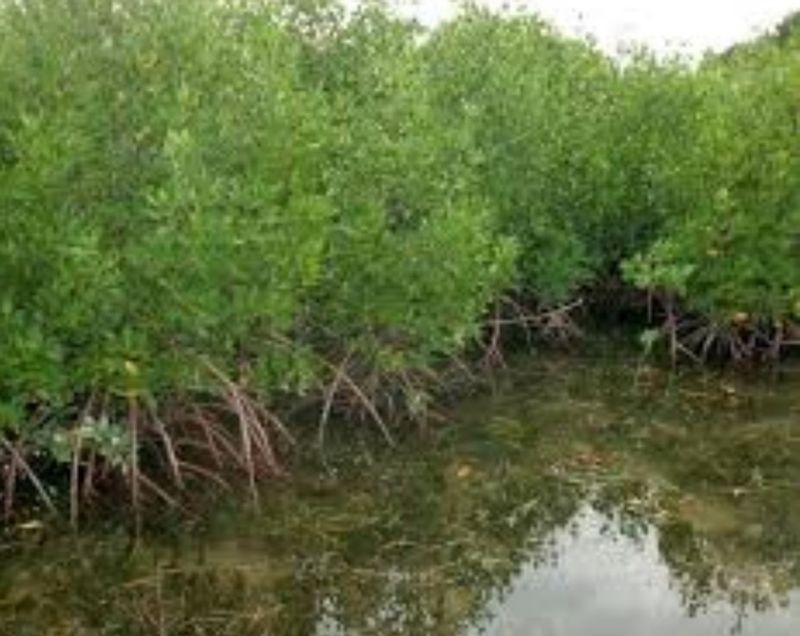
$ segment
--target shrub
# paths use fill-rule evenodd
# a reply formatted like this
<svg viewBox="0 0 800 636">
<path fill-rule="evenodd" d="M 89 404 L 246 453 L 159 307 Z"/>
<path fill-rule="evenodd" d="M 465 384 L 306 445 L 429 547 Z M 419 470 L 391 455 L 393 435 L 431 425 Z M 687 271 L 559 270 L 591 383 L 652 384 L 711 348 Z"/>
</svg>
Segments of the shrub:
<svg viewBox="0 0 800 636">
<path fill-rule="evenodd" d="M 79 494 L 90 492 L 97 460 L 126 478 L 136 501 L 142 487 L 171 502 L 170 495 L 141 472 L 140 453 L 181 486 L 186 473 L 209 475 L 204 463 L 242 468 L 251 480 L 279 470 L 277 440 L 292 437 L 277 415 L 280 405 L 320 404 L 320 442 L 331 411 L 354 406 L 377 422 L 387 436 L 386 412 L 424 415 L 430 396 L 430 370 L 482 337 L 485 311 L 513 293 L 537 306 L 552 307 L 625 280 L 665 302 L 669 332 L 692 352 L 726 340 L 740 356 L 766 346 L 773 354 L 800 319 L 797 34 L 787 26 L 778 35 L 692 65 L 680 60 L 659 61 L 643 50 L 620 63 L 586 42 L 562 37 L 534 16 L 466 8 L 457 19 L 430 32 L 396 17 L 379 1 L 349 13 L 335 0 L 234 1 L 194 0 L 0 0 L 0 442 L 9 509 L 17 473 L 25 473 L 45 500 L 50 490 L 34 474 L 32 462 L 61 484 L 68 471 L 73 515 Z"/>
<path fill-rule="evenodd" d="M 0 32 L 0 284 L 0 424 L 4 432 L 2 462 L 36 480 L 24 458 L 37 456 L 72 466 L 72 493 L 89 481 L 97 454 L 111 462 L 111 446 L 127 449 L 119 461 L 136 500 L 143 485 L 169 501 L 167 494 L 140 472 L 140 450 L 153 449 L 179 485 L 204 455 L 243 467 L 254 483 L 259 455 L 268 471 L 277 470 L 273 432 L 288 433 L 271 410 L 276 397 L 325 391 L 329 402 L 339 389 L 341 354 L 367 370 L 405 374 L 460 351 L 480 329 L 483 309 L 507 284 L 513 260 L 512 242 L 497 235 L 487 206 L 457 165 L 449 165 L 449 139 L 425 97 L 412 31 L 376 7 L 345 23 L 333 4 L 313 6 L 311 17 L 301 5 L 148 0 L 120 4 L 112 0 L 28 1 L 2 4 Z M 351 382 L 348 386 L 378 419 L 370 393 Z M 313 28 L 316 14 L 331 20 L 329 31 Z M 425 393 L 403 389 L 416 404 Z M 337 62 L 314 70 L 327 55 Z"/>
<path fill-rule="evenodd" d="M 797 85 L 791 78 L 798 64 L 793 53 L 769 42 L 731 57 L 709 60 L 692 78 L 703 98 L 696 112 L 695 142 L 682 153 L 686 176 L 676 181 L 673 190 L 683 187 L 686 194 L 682 208 L 674 208 L 656 243 L 627 264 L 628 277 L 637 284 L 676 297 L 688 310 L 701 317 L 706 335 L 743 328 L 770 346 L 772 332 L 800 318 L 800 253 L 797 229 L 800 225 L 800 189 L 797 136 Z M 752 344 L 738 353 L 744 354 L 753 348 Z M 709 347 L 713 338 L 704 340 Z"/>
</svg>

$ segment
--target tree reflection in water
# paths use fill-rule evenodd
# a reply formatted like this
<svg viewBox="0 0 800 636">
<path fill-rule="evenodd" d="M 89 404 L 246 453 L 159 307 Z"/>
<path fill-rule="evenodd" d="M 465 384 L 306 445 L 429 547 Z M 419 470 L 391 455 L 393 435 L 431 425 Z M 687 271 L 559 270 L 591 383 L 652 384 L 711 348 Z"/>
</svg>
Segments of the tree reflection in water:
<svg viewBox="0 0 800 636">
<path fill-rule="evenodd" d="M 17 545 L 0 570 L 0 633 L 12 635 L 262 635 L 287 636 L 535 634 L 700 634 L 737 632 L 773 636 L 791 633 L 800 622 L 800 446 L 800 384 L 795 380 L 753 382 L 719 375 L 672 375 L 662 371 L 635 369 L 612 360 L 576 362 L 551 357 L 519 371 L 496 396 L 472 401 L 453 416 L 458 423 L 440 430 L 430 448 L 412 441 L 397 453 L 372 449 L 355 460 L 331 447 L 329 470 L 298 469 L 293 480 L 270 488 L 262 513 L 220 512 L 204 533 L 186 532 L 174 541 L 155 536 L 131 554 L 123 537 L 104 535 L 28 547 Z"/>
</svg>

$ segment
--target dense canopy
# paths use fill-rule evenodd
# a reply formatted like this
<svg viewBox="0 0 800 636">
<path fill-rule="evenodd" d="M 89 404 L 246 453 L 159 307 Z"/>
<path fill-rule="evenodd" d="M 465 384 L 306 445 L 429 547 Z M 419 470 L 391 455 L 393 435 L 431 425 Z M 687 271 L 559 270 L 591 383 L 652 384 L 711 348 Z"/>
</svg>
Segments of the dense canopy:
<svg viewBox="0 0 800 636">
<path fill-rule="evenodd" d="M 800 335 L 800 37 L 789 21 L 777 34 L 695 65 L 658 61 L 645 51 L 622 66 L 583 41 L 563 37 L 534 16 L 505 16 L 473 8 L 427 33 L 372 2 L 350 15 L 334 0 L 269 2 L 256 0 L 19 0 L 0 2 L 0 459 L 10 474 L 23 475 L 42 500 L 70 473 L 73 514 L 80 496 L 93 492 L 96 461 L 111 467 L 129 483 L 133 497 L 169 495 L 140 468 L 152 456 L 178 487 L 207 460 L 242 468 L 251 478 L 280 469 L 275 457 L 292 436 L 277 416 L 310 396 L 321 406 L 320 438 L 331 410 L 365 413 L 390 438 L 388 416 L 400 409 L 421 417 L 431 398 L 430 370 L 482 343 L 487 313 L 506 306 L 553 309 L 580 297 L 596 313 L 624 303 L 690 357 L 773 354 Z M 15 484 L 7 478 L 4 500 L 11 507 Z"/>
</svg>

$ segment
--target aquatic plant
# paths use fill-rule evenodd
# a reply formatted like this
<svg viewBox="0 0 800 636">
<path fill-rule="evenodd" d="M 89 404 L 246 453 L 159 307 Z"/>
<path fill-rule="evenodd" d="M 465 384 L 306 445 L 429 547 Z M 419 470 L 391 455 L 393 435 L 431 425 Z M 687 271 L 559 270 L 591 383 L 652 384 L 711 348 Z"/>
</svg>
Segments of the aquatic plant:
<svg viewBox="0 0 800 636">
<path fill-rule="evenodd" d="M 430 367 L 465 348 L 481 331 L 483 308 L 509 284 L 514 245 L 496 233 L 491 211 L 450 162 L 449 140 L 415 75 L 413 33 L 401 22 L 371 9 L 318 42 L 302 29 L 308 12 L 293 14 L 278 4 L 143 0 L 121 4 L 111 0 L 47 1 L 4 2 L 0 11 L 0 137 L 3 147 L 0 169 L 0 421 L 5 513 L 12 515 L 22 485 L 54 512 L 67 498 L 74 523 L 81 504 L 100 489 L 125 481 L 135 508 L 153 498 L 177 506 L 176 494 L 191 477 L 222 482 L 229 470 L 244 473 L 256 498 L 259 477 L 282 473 L 280 456 L 294 438 L 279 416 L 280 405 L 310 398 L 321 407 L 320 441 L 332 407 L 364 413 L 390 442 L 388 407 L 422 416 L 427 406 Z M 335 62 L 318 71 L 315 64 L 324 58 Z"/>
<path fill-rule="evenodd" d="M 660 62 L 643 51 L 620 64 L 586 42 L 563 37 L 534 16 L 496 14 L 469 6 L 453 21 L 429 32 L 394 15 L 379 1 L 349 13 L 337 1 L 11 0 L 0 2 L 0 456 L 5 514 L 11 518 L 18 502 L 38 501 L 53 511 L 69 508 L 73 524 L 95 493 L 126 488 L 136 509 L 155 499 L 177 507 L 188 481 L 198 478 L 225 486 L 231 473 L 244 475 L 256 500 L 260 478 L 284 474 L 283 457 L 301 436 L 323 446 L 333 421 L 364 422 L 391 444 L 399 421 L 428 419 L 436 396 L 450 386 L 441 371 L 475 352 L 488 367 L 503 363 L 503 335 L 508 328 L 564 340 L 580 332 L 579 314 L 634 307 L 652 348 L 666 336 L 674 356 L 776 357 L 799 336 L 800 307 L 797 72 L 797 39 L 791 32 L 706 60 L 697 69 L 682 61 Z M 315 435 L 297 424 L 308 411 Z"/>
</svg>

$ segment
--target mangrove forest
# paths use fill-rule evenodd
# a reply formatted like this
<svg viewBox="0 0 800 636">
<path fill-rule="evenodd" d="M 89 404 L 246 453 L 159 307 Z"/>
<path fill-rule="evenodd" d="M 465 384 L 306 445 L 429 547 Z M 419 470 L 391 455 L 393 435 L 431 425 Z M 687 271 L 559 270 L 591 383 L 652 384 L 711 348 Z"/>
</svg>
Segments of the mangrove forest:
<svg viewBox="0 0 800 636">
<path fill-rule="evenodd" d="M 793 355 L 800 342 L 800 19 L 796 14 L 757 38 L 698 58 L 658 55 L 644 47 L 613 56 L 590 40 L 566 35 L 530 11 L 494 11 L 466 2 L 454 18 L 427 28 L 378 1 L 302 0 L 0 0 L 0 513 L 3 529 L 0 583 L 0 635 L 197 635 L 466 635 L 588 633 L 592 624 L 536 623 L 515 605 L 522 632 L 496 622 L 523 578 L 554 613 L 558 607 L 538 568 L 564 552 L 587 550 L 597 559 L 658 561 L 665 594 L 694 616 L 719 601 L 733 614 L 714 622 L 659 622 L 665 633 L 747 633 L 747 614 L 780 607 L 753 634 L 793 634 L 800 621 L 788 600 L 800 590 L 800 512 L 790 495 L 800 481 L 800 408 Z M 594 554 L 587 535 L 606 542 L 611 532 L 618 542 Z M 663 633 L 641 616 L 642 633 Z"/>
</svg>

